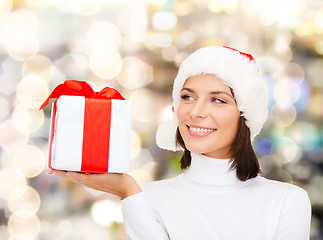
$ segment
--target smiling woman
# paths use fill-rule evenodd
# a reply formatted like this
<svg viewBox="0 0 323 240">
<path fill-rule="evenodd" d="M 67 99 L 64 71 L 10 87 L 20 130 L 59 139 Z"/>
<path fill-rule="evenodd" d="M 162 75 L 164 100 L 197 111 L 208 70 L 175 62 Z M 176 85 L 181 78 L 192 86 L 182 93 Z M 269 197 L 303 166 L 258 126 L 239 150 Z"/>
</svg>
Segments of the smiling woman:
<svg viewBox="0 0 323 240">
<path fill-rule="evenodd" d="M 187 149 L 194 152 L 198 152 L 210 157 L 214 157 L 222 159 L 232 158 L 231 146 L 236 135 L 240 114 L 236 104 L 228 86 L 222 83 L 222 81 L 213 75 L 208 74 L 204 75 L 194 76 L 187 79 L 181 92 L 181 99 L 178 107 L 177 114 L 179 131 Z"/>
<path fill-rule="evenodd" d="M 214 75 L 208 74 L 202 74 L 187 79 L 181 92 L 181 100 L 179 104 L 177 115 L 178 121 L 178 128 L 176 134 L 176 142 L 185 150 L 181 162 L 181 168 L 185 169 L 189 167 L 191 163 L 191 156 L 190 152 L 198 152 L 210 157 L 222 159 L 231 158 L 233 162 L 231 167 L 236 169 L 238 178 L 243 181 L 255 177 L 261 172 L 258 161 L 251 144 L 250 137 L 250 130 L 245 124 L 245 119 L 238 110 L 236 102 L 233 95 L 233 91 L 218 78 Z M 234 160 L 239 158 L 239 161 Z"/>
<path fill-rule="evenodd" d="M 288 184 L 269 180 L 259 175 L 261 170 L 251 142 L 260 131 L 268 116 L 267 101 L 267 90 L 264 82 L 252 56 L 227 47 L 213 46 L 199 49 L 187 57 L 181 65 L 173 87 L 173 117 L 160 125 L 157 134 L 157 143 L 159 147 L 173 151 L 184 150 L 180 165 L 185 171 L 177 177 L 141 185 L 142 192 L 130 196 L 122 200 L 122 205 L 127 232 L 130 239 L 205 239 L 282 240 L 302 240 L 309 239 L 311 208 L 307 193 L 301 188 Z"/>
<path fill-rule="evenodd" d="M 187 57 L 182 64 L 174 82 L 173 95 L 173 117 L 160 125 L 156 137 L 158 146 L 171 151 L 184 150 L 181 165 L 185 171 L 177 177 L 138 185 L 129 174 L 86 174 L 49 170 L 49 172 L 92 188 L 117 195 L 121 200 L 124 219 L 128 237 L 133 240 L 189 240 L 204 239 L 227 240 L 237 239 L 246 240 L 302 240 L 309 239 L 311 208 L 307 193 L 303 189 L 290 184 L 269 180 L 261 176 L 259 164 L 251 144 L 252 140 L 260 131 L 268 116 L 266 87 L 252 56 L 227 47 L 213 46 L 199 49 Z"/>
</svg>

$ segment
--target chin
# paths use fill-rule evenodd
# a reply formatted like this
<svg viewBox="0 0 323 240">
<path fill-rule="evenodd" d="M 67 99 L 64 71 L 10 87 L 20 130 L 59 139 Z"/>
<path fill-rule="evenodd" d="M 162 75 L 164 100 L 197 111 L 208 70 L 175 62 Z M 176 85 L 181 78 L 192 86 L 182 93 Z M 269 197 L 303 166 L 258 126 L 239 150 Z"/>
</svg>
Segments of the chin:
<svg viewBox="0 0 323 240">
<path fill-rule="evenodd" d="M 204 147 L 206 146 L 195 146 L 197 145 L 191 146 L 189 145 L 185 147 L 189 150 L 189 151 L 202 154 L 206 154 L 212 152 L 208 149 Z"/>
<path fill-rule="evenodd" d="M 226 148 L 221 148 L 217 149 L 211 148 L 207 148 L 205 145 L 201 146 L 195 146 L 197 145 L 191 146 L 189 145 L 185 147 L 189 150 L 189 151 L 202 154 L 206 156 L 214 158 L 223 159 L 231 158 L 233 156 L 229 153 L 230 149 Z"/>
</svg>

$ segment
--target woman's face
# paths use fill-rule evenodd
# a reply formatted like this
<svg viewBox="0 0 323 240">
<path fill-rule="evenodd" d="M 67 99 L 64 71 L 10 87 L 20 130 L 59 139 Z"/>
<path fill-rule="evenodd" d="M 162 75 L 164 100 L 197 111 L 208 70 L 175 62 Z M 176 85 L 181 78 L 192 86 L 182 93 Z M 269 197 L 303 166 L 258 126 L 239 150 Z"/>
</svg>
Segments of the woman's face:
<svg viewBox="0 0 323 240">
<path fill-rule="evenodd" d="M 217 158 L 229 158 L 233 156 L 229 152 L 232 144 L 235 138 L 237 131 L 240 114 L 229 87 L 223 84 L 222 81 L 213 75 L 208 74 L 204 74 L 188 78 L 185 83 L 180 93 L 181 99 L 178 108 L 177 114 L 180 133 L 184 141 L 186 148 L 191 151 L 201 153 L 207 156 Z"/>
</svg>

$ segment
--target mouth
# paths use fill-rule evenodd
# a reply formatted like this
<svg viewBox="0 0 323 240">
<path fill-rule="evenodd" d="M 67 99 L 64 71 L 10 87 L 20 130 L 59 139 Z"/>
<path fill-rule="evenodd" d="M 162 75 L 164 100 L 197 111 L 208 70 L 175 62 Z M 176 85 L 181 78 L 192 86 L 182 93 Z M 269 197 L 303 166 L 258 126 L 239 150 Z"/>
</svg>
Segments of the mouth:
<svg viewBox="0 0 323 240">
<path fill-rule="evenodd" d="M 212 133 L 218 129 L 212 128 L 207 128 L 199 126 L 193 126 L 187 125 L 189 132 L 190 135 L 195 136 L 206 136 Z"/>
</svg>

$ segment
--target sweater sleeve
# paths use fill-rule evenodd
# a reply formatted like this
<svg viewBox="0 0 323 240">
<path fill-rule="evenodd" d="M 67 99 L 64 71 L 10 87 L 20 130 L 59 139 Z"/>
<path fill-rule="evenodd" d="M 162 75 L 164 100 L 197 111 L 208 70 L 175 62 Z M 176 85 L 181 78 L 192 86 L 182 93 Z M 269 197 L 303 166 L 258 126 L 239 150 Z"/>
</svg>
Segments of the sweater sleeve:
<svg viewBox="0 0 323 240">
<path fill-rule="evenodd" d="M 299 188 L 295 188 L 294 191 L 290 192 L 285 199 L 281 214 L 278 232 L 276 240 L 308 240 L 310 233 L 311 210 L 311 206 L 310 201 L 308 197 L 307 192 Z"/>
<path fill-rule="evenodd" d="M 169 240 L 169 238 L 165 228 L 156 218 L 153 211 L 145 198 L 144 192 L 141 192 L 130 196 L 122 200 L 121 203 L 124 220 L 125 226 L 129 240 L 152 240 L 150 239 L 159 240 Z"/>
</svg>

